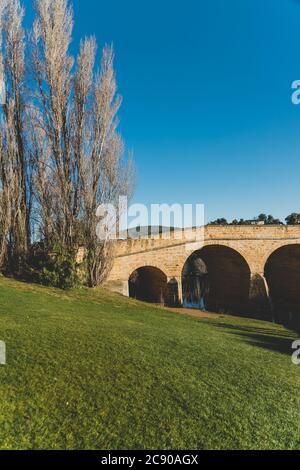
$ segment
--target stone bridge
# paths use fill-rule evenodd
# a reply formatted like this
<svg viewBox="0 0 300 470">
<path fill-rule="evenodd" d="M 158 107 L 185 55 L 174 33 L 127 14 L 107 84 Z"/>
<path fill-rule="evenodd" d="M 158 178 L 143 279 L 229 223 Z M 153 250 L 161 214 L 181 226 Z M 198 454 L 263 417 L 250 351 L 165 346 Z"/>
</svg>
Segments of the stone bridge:
<svg viewBox="0 0 300 470">
<path fill-rule="evenodd" d="M 245 312 L 276 310 L 288 315 L 300 314 L 300 226 L 268 226 L 253 225 L 249 226 L 204 226 L 202 244 L 197 243 L 198 232 L 194 229 L 188 229 L 183 240 L 181 231 L 175 231 L 165 240 L 162 234 L 150 239 L 133 239 L 116 242 L 116 255 L 113 267 L 106 285 L 114 291 L 143 300 L 174 305 L 182 304 L 185 296 L 183 282 L 191 261 L 200 258 L 206 267 L 205 273 L 208 278 L 207 299 L 208 308 L 231 311 L 241 309 Z M 133 283 L 139 277 L 138 289 Z"/>
</svg>

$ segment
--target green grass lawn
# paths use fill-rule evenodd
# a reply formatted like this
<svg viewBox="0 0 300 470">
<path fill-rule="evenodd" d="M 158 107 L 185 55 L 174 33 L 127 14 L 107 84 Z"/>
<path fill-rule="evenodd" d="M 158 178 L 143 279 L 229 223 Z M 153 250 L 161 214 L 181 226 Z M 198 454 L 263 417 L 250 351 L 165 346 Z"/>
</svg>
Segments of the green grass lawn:
<svg viewBox="0 0 300 470">
<path fill-rule="evenodd" d="M 275 449 L 300 448 L 300 368 L 291 363 L 291 344 L 296 335 L 282 327 L 247 319 L 228 317 L 207 320 L 172 313 L 102 291 L 81 290 L 68 293 L 24 284 L 0 278 L 0 337 L 7 345 L 7 366 L 0 366 L 0 449 L 182 449 Z"/>
</svg>

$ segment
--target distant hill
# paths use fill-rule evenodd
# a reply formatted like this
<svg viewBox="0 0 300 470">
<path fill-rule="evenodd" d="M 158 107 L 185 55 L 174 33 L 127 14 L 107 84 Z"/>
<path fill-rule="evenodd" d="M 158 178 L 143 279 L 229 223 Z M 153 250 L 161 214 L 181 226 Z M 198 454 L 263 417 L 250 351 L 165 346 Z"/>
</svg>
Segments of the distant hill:
<svg viewBox="0 0 300 470">
<path fill-rule="evenodd" d="M 138 227 L 134 229 L 133 228 L 128 230 L 129 231 L 121 231 L 120 234 L 120 239 L 125 238 L 123 239 L 130 238 L 136 239 L 139 238 L 148 237 L 151 235 L 158 235 L 167 232 L 167 231 L 174 232 L 175 228 L 174 227 L 156 226 L 141 226 L 143 227 Z"/>
</svg>

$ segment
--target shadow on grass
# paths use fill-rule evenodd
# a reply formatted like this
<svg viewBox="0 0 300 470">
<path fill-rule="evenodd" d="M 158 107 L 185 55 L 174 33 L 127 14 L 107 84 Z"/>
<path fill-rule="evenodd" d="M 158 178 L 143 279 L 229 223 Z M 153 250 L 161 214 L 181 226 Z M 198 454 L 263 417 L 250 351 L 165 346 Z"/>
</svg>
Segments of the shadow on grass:
<svg viewBox="0 0 300 470">
<path fill-rule="evenodd" d="M 240 337 L 247 343 L 257 347 L 288 355 L 290 356 L 293 352 L 292 347 L 292 343 L 297 339 L 297 335 L 287 331 L 277 331 L 272 329 L 255 327 L 250 327 L 235 325 L 219 322 L 212 321 L 211 323 L 214 327 L 224 329 L 230 334 Z"/>
</svg>

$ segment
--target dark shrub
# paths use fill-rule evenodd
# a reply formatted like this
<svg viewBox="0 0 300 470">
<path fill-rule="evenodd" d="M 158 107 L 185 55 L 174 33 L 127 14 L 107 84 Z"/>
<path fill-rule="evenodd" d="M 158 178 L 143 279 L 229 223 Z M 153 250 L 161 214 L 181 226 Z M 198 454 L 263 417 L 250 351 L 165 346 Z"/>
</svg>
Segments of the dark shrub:
<svg viewBox="0 0 300 470">
<path fill-rule="evenodd" d="M 32 280 L 43 285 L 65 289 L 69 289 L 77 287 L 80 285 L 80 279 L 78 273 L 79 264 L 76 261 L 76 254 L 67 252 L 62 248 L 55 244 L 52 249 L 47 249 L 40 243 L 33 247 L 28 265 L 29 269 L 26 277 L 28 277 Z"/>
</svg>

